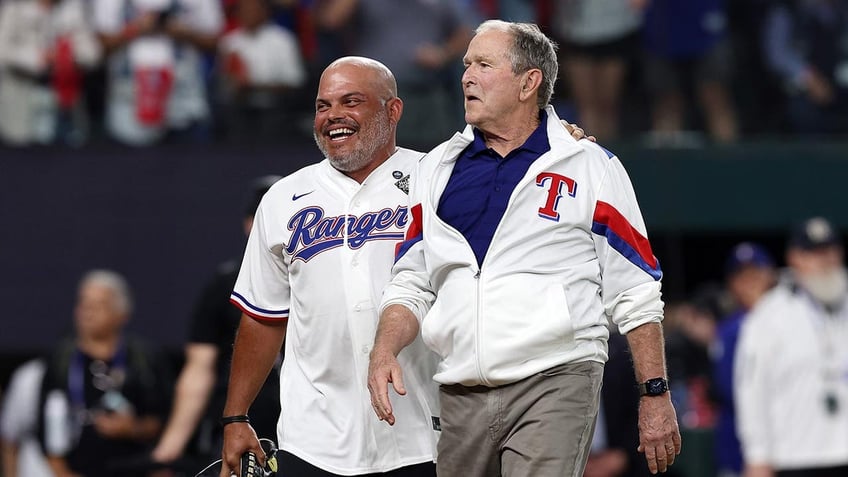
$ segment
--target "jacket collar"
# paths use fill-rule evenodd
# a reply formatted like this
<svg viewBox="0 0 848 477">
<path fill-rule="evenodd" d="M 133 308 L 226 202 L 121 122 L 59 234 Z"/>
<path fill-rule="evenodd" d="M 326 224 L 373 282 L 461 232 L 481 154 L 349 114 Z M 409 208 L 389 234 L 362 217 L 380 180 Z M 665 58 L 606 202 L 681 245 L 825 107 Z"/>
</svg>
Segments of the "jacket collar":
<svg viewBox="0 0 848 477">
<path fill-rule="evenodd" d="M 552 153 L 557 155 L 557 157 L 567 157 L 572 155 L 582 149 L 577 142 L 560 123 L 560 119 L 552 106 L 548 105 L 544 110 L 547 115 L 547 128 L 548 138 L 551 149 L 545 156 Z M 461 132 L 455 133 L 453 137 L 447 141 L 445 151 L 441 158 L 441 163 L 446 164 L 455 162 L 466 147 L 475 140 L 474 129 L 471 125 L 466 125 L 465 129 Z"/>
</svg>

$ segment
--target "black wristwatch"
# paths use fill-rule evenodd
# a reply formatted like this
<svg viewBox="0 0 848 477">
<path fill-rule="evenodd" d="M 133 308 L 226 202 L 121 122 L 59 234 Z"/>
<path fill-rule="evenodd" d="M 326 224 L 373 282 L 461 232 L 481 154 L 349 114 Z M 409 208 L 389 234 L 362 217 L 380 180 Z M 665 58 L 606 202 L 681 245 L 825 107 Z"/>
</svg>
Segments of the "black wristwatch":
<svg viewBox="0 0 848 477">
<path fill-rule="evenodd" d="M 656 378 L 650 379 L 643 383 L 637 385 L 641 396 L 657 396 L 665 394 L 669 390 L 668 385 L 668 381 L 664 378 Z"/>
</svg>

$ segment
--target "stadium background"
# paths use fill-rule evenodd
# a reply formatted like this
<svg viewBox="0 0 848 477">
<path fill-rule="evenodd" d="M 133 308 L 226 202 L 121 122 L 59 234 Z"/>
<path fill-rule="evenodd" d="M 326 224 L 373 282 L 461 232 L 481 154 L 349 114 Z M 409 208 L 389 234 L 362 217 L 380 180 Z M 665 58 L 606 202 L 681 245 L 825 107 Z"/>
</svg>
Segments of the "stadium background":
<svg viewBox="0 0 848 477">
<path fill-rule="evenodd" d="M 139 149 L 100 145 L 78 150 L 59 148 L 0 149 L 0 258 L 4 276 L 0 299 L 4 306 L 4 328 L 0 336 L 0 352 L 4 379 L 10 366 L 28 356 L 48 349 L 70 327 L 76 282 L 85 270 L 98 267 L 111 268 L 125 274 L 134 288 L 136 307 L 131 327 L 167 347 L 177 349 L 183 344 L 190 308 L 204 281 L 224 259 L 237 258 L 245 243 L 240 226 L 245 191 L 251 179 L 264 174 L 286 174 L 319 159 L 319 152 L 307 138 L 285 144 L 196 146 L 178 145 Z M 848 143 L 817 141 L 814 148 L 805 142 L 772 140 L 747 141 L 733 146 L 702 146 L 695 149 L 649 149 L 635 142 L 606 145 L 622 158 L 634 182 L 655 252 L 663 267 L 665 296 L 668 301 L 683 300 L 701 283 L 721 280 L 724 257 L 733 244 L 741 240 L 759 240 L 780 259 L 787 227 L 810 215 L 825 215 L 844 231 L 848 228 L 848 210 L 845 206 L 845 180 L 848 176 Z"/>
</svg>

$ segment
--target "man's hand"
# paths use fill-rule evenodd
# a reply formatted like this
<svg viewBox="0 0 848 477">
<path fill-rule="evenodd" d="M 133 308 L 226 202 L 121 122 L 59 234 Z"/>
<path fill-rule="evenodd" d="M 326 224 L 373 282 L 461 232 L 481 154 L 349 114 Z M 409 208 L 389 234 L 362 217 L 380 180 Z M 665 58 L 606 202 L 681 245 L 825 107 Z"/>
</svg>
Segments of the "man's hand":
<svg viewBox="0 0 848 477">
<path fill-rule="evenodd" d="M 256 455 L 259 466 L 264 467 L 266 458 L 264 451 L 253 428 L 247 423 L 240 422 L 228 424 L 224 428 L 224 439 L 222 451 L 222 457 L 220 477 L 229 477 L 233 475 L 240 477 L 240 460 L 243 454 L 248 451 L 252 451 Z"/>
<path fill-rule="evenodd" d="M 833 86 L 828 78 L 815 69 L 810 68 L 805 71 L 803 78 L 803 85 L 810 99 L 818 106 L 826 106 L 831 104 L 834 100 L 836 95 Z"/>
<path fill-rule="evenodd" d="M 661 396 L 644 396 L 640 399 L 639 414 L 639 432 L 640 440 L 638 451 L 644 453 L 651 473 L 665 472 L 669 466 L 673 464 L 675 457 L 681 453 L 681 438 L 674 408 L 671 402 L 670 395 L 667 393 Z"/>
<path fill-rule="evenodd" d="M 574 139 L 579 140 L 585 138 L 593 142 L 597 142 L 595 136 L 586 136 L 585 131 L 576 124 L 571 124 L 564 120 L 560 121 L 568 132 Z"/>
<path fill-rule="evenodd" d="M 401 368 L 394 354 L 386 350 L 381 350 L 376 347 L 371 351 L 368 376 L 368 387 L 371 397 L 372 407 L 380 420 L 384 420 L 390 425 L 396 423 L 388 393 L 388 383 L 391 383 L 398 394 L 405 395 L 406 391 L 404 387 Z"/>
<path fill-rule="evenodd" d="M 94 415 L 93 424 L 98 433 L 103 436 L 112 439 L 129 439 L 134 438 L 137 427 L 136 415 L 132 412 L 99 412 Z"/>
<path fill-rule="evenodd" d="M 774 477 L 774 472 L 771 466 L 767 464 L 746 464 L 743 473 L 743 477 Z"/>
</svg>

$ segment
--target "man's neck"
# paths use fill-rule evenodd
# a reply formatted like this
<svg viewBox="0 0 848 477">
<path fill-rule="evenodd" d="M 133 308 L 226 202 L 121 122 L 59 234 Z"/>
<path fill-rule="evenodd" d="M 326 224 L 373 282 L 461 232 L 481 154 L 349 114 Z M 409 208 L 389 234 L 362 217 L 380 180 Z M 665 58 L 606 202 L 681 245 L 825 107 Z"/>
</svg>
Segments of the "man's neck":
<svg viewBox="0 0 848 477">
<path fill-rule="evenodd" d="M 384 163 L 392 156 L 396 153 L 398 148 L 393 143 L 391 147 L 385 148 L 378 151 L 375 154 L 376 159 L 372 160 L 364 167 L 356 171 L 342 172 L 346 175 L 361 184 L 365 181 L 370 174 Z"/>
<path fill-rule="evenodd" d="M 492 149 L 502 157 L 506 157 L 509 153 L 523 145 L 540 124 L 538 110 L 531 116 L 524 116 L 522 120 L 504 123 L 503 127 L 495 127 L 488 130 L 480 130 L 487 147 Z"/>
<path fill-rule="evenodd" d="M 106 361 L 112 359 L 116 353 L 120 340 L 120 335 L 106 337 L 81 337 L 77 339 L 77 346 L 82 352 L 92 358 Z"/>
</svg>

